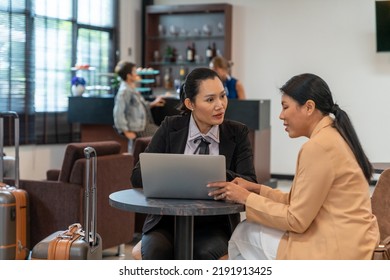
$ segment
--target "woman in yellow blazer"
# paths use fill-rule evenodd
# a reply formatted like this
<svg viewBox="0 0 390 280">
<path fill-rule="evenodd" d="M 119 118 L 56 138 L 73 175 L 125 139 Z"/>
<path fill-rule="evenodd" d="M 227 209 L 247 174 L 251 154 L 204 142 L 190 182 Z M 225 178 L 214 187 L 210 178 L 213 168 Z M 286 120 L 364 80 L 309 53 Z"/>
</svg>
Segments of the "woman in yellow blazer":
<svg viewBox="0 0 390 280">
<path fill-rule="evenodd" d="M 372 174 L 372 167 L 362 148 L 359 140 L 347 114 L 334 103 L 329 86 L 319 77 L 312 74 L 303 74 L 292 77 L 280 90 L 282 94 L 282 109 L 280 117 L 290 138 L 305 136 L 310 139 L 301 147 L 298 157 L 295 176 L 289 193 L 284 193 L 279 190 L 237 178 L 231 182 L 215 182 L 208 186 L 221 188 L 209 193 L 216 198 L 246 204 L 246 220 L 238 225 L 229 242 L 229 258 L 240 259 L 371 259 L 374 249 L 379 242 L 379 231 L 376 218 L 372 213 L 369 190 L 369 184 Z"/>
</svg>

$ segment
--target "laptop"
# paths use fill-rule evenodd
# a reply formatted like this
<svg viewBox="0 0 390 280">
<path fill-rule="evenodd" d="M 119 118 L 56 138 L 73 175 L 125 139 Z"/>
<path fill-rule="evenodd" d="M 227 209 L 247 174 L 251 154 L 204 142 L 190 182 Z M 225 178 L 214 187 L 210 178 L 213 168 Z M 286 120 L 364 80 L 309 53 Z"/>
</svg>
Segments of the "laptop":
<svg viewBox="0 0 390 280">
<path fill-rule="evenodd" d="M 203 199 L 214 199 L 207 194 L 211 189 L 206 186 L 209 182 L 222 181 L 226 181 L 226 171 L 225 156 L 221 155 L 190 155 L 180 154 L 158 153 L 140 153 L 140 165 L 141 169 L 144 195 L 148 198 Z"/>
</svg>

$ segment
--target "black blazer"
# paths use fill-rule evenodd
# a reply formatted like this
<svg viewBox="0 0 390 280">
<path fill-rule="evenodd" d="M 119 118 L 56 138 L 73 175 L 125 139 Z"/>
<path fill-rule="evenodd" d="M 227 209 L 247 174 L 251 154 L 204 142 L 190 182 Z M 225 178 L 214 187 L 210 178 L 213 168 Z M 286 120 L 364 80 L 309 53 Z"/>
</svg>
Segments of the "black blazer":
<svg viewBox="0 0 390 280">
<path fill-rule="evenodd" d="M 248 136 L 249 131 L 246 125 L 235 121 L 225 120 L 219 127 L 220 131 L 220 136 L 219 153 L 225 156 L 226 160 L 227 180 L 230 181 L 237 177 L 241 177 L 253 182 L 257 182 L 253 161 L 253 151 Z M 166 153 L 183 154 L 185 149 L 189 130 L 190 115 L 177 115 L 166 117 L 153 137 L 145 152 L 156 153 Z M 143 229 L 144 233 L 150 230 L 160 221 L 162 216 L 158 215 L 147 215 Z M 141 169 L 138 161 L 133 170 L 131 180 L 134 187 L 142 187 Z M 230 228 L 229 237 L 240 220 L 239 214 L 226 215 L 229 219 Z"/>
</svg>

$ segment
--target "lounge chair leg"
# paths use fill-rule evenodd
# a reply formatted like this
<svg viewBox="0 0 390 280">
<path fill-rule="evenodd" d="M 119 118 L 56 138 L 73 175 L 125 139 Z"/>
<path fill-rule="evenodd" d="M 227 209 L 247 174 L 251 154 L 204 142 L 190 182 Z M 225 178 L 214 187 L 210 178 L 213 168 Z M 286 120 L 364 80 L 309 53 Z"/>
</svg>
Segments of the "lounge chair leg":
<svg viewBox="0 0 390 280">
<path fill-rule="evenodd" d="M 118 251 L 117 255 L 120 257 L 124 257 L 125 255 L 125 244 L 122 244 L 118 245 Z"/>
</svg>

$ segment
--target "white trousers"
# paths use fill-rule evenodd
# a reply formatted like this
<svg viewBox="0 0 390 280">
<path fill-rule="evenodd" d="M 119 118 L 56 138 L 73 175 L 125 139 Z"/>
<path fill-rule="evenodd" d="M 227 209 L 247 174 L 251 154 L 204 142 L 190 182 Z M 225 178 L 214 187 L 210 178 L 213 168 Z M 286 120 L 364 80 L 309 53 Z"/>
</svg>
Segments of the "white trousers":
<svg viewBox="0 0 390 280">
<path fill-rule="evenodd" d="M 229 241 L 228 250 L 229 259 L 236 260 L 275 260 L 280 240 L 284 233 L 285 232 L 255 223 L 244 220 L 235 229 Z"/>
</svg>

